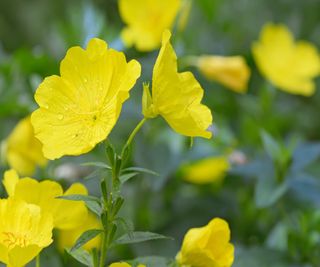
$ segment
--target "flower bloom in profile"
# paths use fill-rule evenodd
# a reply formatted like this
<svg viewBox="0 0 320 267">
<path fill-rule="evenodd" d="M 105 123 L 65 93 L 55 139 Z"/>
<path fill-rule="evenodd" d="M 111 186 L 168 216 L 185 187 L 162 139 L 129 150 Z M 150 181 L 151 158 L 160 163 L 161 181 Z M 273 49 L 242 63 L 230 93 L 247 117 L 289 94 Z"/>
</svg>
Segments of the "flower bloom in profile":
<svg viewBox="0 0 320 267">
<path fill-rule="evenodd" d="M 207 128 L 212 124 L 212 117 L 210 109 L 201 103 L 204 91 L 191 72 L 186 72 L 178 73 L 177 68 L 177 58 L 170 41 L 171 34 L 168 30 L 163 33 L 162 46 L 157 59 L 153 70 L 152 85 L 152 96 L 149 89 L 149 85 L 144 84 L 143 101 L 143 114 L 145 118 L 154 118 L 160 114 L 175 131 L 183 135 L 193 137 L 197 136 L 209 138 L 213 135 Z"/>
<path fill-rule="evenodd" d="M 209 80 L 216 81 L 220 83 L 230 89 L 236 92 L 241 93 L 246 93 L 248 86 L 248 81 L 250 77 L 250 70 L 245 60 L 242 56 L 227 56 L 229 57 L 210 55 L 203 55 L 201 56 L 192 58 L 192 65 L 195 65 L 204 76 Z"/>
<path fill-rule="evenodd" d="M 112 263 L 112 264 L 108 266 L 110 267 L 132 267 L 131 265 L 125 262 L 118 262 L 114 263 Z M 140 264 L 136 267 L 147 267 L 144 265 Z"/>
<path fill-rule="evenodd" d="M 57 245 L 59 250 L 63 252 L 65 248 L 71 248 L 76 242 L 83 232 L 93 229 L 101 229 L 102 227 L 100 222 L 97 217 L 93 214 L 89 213 L 86 219 L 81 220 L 80 225 L 76 227 L 69 229 L 63 230 L 59 230 L 58 234 Z M 94 248 L 99 249 L 100 247 L 100 234 L 82 246 L 82 248 L 89 251 L 93 249 Z"/>
<path fill-rule="evenodd" d="M 260 40 L 254 43 L 252 49 L 255 61 L 262 74 L 271 82 L 280 89 L 289 93 L 309 96 L 313 94 L 315 90 L 315 84 L 313 79 L 320 74 L 320 58 L 316 47 L 310 43 L 303 41 L 299 41 L 295 42 L 292 34 L 285 25 L 268 23 L 264 26 L 260 34 Z"/>
<path fill-rule="evenodd" d="M 47 180 L 40 182 L 31 178 L 19 178 L 15 170 L 10 170 L 5 172 L 3 182 L 4 186 L 9 197 L 25 201 L 30 204 L 38 205 L 41 209 L 43 211 L 51 214 L 53 218 L 54 227 L 60 229 L 70 229 L 80 226 L 86 218 L 88 213 L 86 206 L 82 201 L 75 201 L 60 199 L 57 198 L 58 196 L 80 194 L 87 195 L 87 189 L 82 184 L 76 183 L 71 186 L 68 190 L 64 192 L 60 184 L 56 182 Z"/>
<path fill-rule="evenodd" d="M 160 46 L 163 30 L 172 28 L 172 26 L 179 11 L 181 4 L 181 0 L 134 0 L 136 1 L 128 0 L 119 0 L 119 10 L 122 19 L 127 26 L 122 31 L 121 36 L 125 45 L 129 47 L 133 45 L 140 51 L 150 51 L 156 49 Z"/>
<path fill-rule="evenodd" d="M 204 184 L 221 181 L 225 176 L 227 171 L 229 170 L 230 166 L 229 162 L 227 158 L 223 156 L 215 156 L 196 161 L 196 162 L 182 167 L 182 175 L 183 179 L 189 182 L 196 184 Z"/>
<path fill-rule="evenodd" d="M 190 229 L 185 236 L 183 242 L 181 249 L 176 258 L 180 266 L 204 267 L 230 267 L 234 260 L 234 246 L 230 242 L 230 230 L 227 222 L 219 218 L 214 218 L 204 227 Z"/>
<path fill-rule="evenodd" d="M 11 168 L 15 169 L 19 174 L 24 175 L 32 175 L 35 171 L 37 165 L 42 167 L 46 165 L 47 161 L 44 157 L 42 151 L 42 145 L 39 140 L 35 138 L 33 128 L 31 122 L 30 117 L 26 117 L 19 122 L 15 127 L 7 139 L 2 144 L 3 148 L 2 155 L 5 160 Z"/>
<path fill-rule="evenodd" d="M 0 261 L 11 267 L 20 267 L 24 266 L 39 254 L 42 249 L 48 246 L 52 243 L 52 235 L 53 223 L 51 214 L 45 213 L 37 205 L 29 204 L 21 200 L 10 198 L 8 199 L 0 199 Z"/>
<path fill-rule="evenodd" d="M 140 75 L 141 67 L 139 63 L 134 60 L 127 62 L 124 54 L 108 48 L 105 41 L 94 38 L 89 41 L 86 51 L 78 46 L 69 49 L 60 66 L 60 76 L 55 75 L 45 78 L 38 88 L 35 94 L 35 99 L 39 107 L 32 115 L 31 120 L 34 127 L 36 137 L 42 142 L 44 155 L 51 160 L 67 155 L 79 155 L 88 152 L 94 148 L 96 144 L 104 140 L 113 128 L 120 114 L 123 102 L 129 97 L 129 92 Z"/>
</svg>

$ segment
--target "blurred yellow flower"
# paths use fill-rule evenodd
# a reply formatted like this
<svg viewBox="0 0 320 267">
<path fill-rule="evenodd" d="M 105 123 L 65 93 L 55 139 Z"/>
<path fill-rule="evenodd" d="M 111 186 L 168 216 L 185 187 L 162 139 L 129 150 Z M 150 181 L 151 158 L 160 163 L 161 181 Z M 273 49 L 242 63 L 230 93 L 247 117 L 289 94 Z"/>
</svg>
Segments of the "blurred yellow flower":
<svg viewBox="0 0 320 267">
<path fill-rule="evenodd" d="M 125 262 L 116 262 L 118 263 L 113 263 L 110 265 L 108 266 L 111 267 L 131 267 L 131 265 Z M 140 264 L 136 267 L 147 267 L 144 265 Z"/>
<path fill-rule="evenodd" d="M 179 31 L 183 31 L 187 25 L 189 18 L 192 7 L 192 0 L 183 0 L 179 13 L 179 17 L 177 23 L 177 27 Z"/>
<path fill-rule="evenodd" d="M 191 164 L 182 167 L 182 175 L 183 179 L 189 182 L 197 184 L 204 184 L 219 181 L 225 177 L 226 173 L 229 169 L 230 165 L 227 158 L 223 156 L 218 157 L 212 157 L 203 159 Z"/>
<path fill-rule="evenodd" d="M 252 48 L 255 61 L 262 74 L 276 86 L 285 91 L 294 94 L 309 96 L 313 94 L 315 90 L 315 84 L 312 79 L 320 74 L 320 58 L 316 47 L 310 43 L 303 41 L 299 41 L 295 42 L 292 34 L 286 26 L 268 23 L 264 26 L 260 34 L 260 40 L 254 43 Z"/>
<path fill-rule="evenodd" d="M 122 39 L 125 45 L 129 47 L 133 45 L 140 51 L 148 51 L 156 49 L 160 46 L 162 33 L 166 29 L 171 29 L 179 10 L 181 4 L 181 0 L 134 0 L 136 1 L 128 0 L 119 0 L 119 9 L 122 20 L 128 25 L 123 30 L 121 34 Z"/>
<path fill-rule="evenodd" d="M 52 242 L 52 232 L 53 226 L 52 217 L 50 214 L 42 212 L 39 206 L 33 205 L 20 200 L 8 198 L 10 199 L 0 199 L 0 261 L 11 267 L 21 267 L 25 265 L 38 255 L 43 248 L 49 246 Z"/>
<path fill-rule="evenodd" d="M 193 228 L 188 231 L 184 238 L 181 250 L 178 254 L 176 258 L 180 266 L 204 267 L 230 267 L 234 260 L 234 246 L 230 242 L 230 230 L 227 222 L 219 218 L 213 218 L 206 226 L 198 228 Z"/>
<path fill-rule="evenodd" d="M 19 122 L 15 127 L 7 139 L 4 141 L 2 155 L 7 162 L 10 167 L 15 169 L 19 174 L 24 175 L 32 175 L 34 172 L 37 165 L 42 167 L 46 165 L 47 161 L 44 157 L 42 151 L 42 145 L 39 140 L 35 138 L 33 128 L 31 122 L 30 117 L 26 117 Z"/>
<path fill-rule="evenodd" d="M 144 84 L 143 101 L 143 115 L 147 118 L 153 118 L 160 114 L 175 131 L 183 135 L 192 137 L 199 136 L 209 138 L 213 135 L 207 128 L 212 124 L 212 117 L 210 109 L 201 103 L 204 92 L 200 85 L 191 72 L 178 73 L 177 68 L 177 58 L 174 50 L 170 43 L 171 32 L 165 31 L 163 35 L 162 46 L 157 59 L 153 70 L 152 87 L 152 97 L 150 93 L 149 85 Z"/>
<path fill-rule="evenodd" d="M 61 76 L 54 75 L 46 78 L 37 89 L 35 99 L 40 108 L 33 112 L 31 119 L 35 130 L 35 135 L 43 144 L 43 151 L 45 156 L 50 159 L 55 159 L 65 155 L 78 155 L 88 152 L 107 137 L 114 126 L 120 114 L 123 102 L 129 97 L 129 92 L 140 75 L 141 67 L 137 61 L 131 60 L 128 64 L 123 53 L 108 48 L 105 41 L 94 38 L 89 41 L 86 51 L 79 47 L 72 47 L 68 51 L 60 66 Z"/>
<path fill-rule="evenodd" d="M 64 251 L 65 248 L 70 248 L 74 245 L 77 240 L 81 235 L 83 233 L 88 230 L 95 229 L 101 229 L 102 227 L 100 222 L 97 217 L 93 214 L 89 213 L 86 219 L 81 220 L 81 224 L 78 226 L 74 228 L 66 230 L 61 230 L 58 232 L 58 236 L 57 245 L 60 251 Z M 94 248 L 100 249 L 100 236 L 97 236 L 82 246 L 82 248 L 89 251 Z"/>
<path fill-rule="evenodd" d="M 37 205 L 41 207 L 42 211 L 52 214 L 54 221 L 54 227 L 61 229 L 71 229 L 80 225 L 86 219 L 88 212 L 85 204 L 81 201 L 75 201 L 60 199 L 55 198 L 64 195 L 78 194 L 87 195 L 87 189 L 82 184 L 76 183 L 69 187 L 69 189 L 64 192 L 60 184 L 56 182 L 47 180 L 40 182 L 31 178 L 19 178 L 15 170 L 10 170 L 5 172 L 3 182 L 5 188 L 9 197 L 22 200 L 28 203 Z"/>
<path fill-rule="evenodd" d="M 227 57 L 210 55 L 204 55 L 195 58 L 195 64 L 198 68 L 201 73 L 209 80 L 217 81 L 228 88 L 236 92 L 241 93 L 246 93 L 248 86 L 248 81 L 250 77 L 250 70 L 245 60 L 242 56 L 231 56 Z"/>
</svg>

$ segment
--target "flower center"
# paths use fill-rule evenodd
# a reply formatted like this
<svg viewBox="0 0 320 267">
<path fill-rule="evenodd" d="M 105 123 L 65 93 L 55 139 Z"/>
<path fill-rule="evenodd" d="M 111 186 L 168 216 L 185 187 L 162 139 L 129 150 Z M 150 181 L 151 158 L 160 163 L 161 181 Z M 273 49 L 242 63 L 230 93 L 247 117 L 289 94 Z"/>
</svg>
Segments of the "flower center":
<svg viewBox="0 0 320 267">
<path fill-rule="evenodd" d="M 9 248 L 12 248 L 16 246 L 23 247 L 25 247 L 29 244 L 26 234 L 22 234 L 10 232 L 2 232 L 3 238 L 2 242 Z"/>
</svg>

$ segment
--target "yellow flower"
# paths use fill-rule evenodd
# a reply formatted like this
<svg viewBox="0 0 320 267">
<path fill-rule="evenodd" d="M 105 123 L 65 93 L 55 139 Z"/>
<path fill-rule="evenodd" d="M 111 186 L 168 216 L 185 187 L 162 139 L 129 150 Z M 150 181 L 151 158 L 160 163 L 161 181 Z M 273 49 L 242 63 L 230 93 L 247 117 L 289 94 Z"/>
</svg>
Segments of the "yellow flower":
<svg viewBox="0 0 320 267">
<path fill-rule="evenodd" d="M 172 26 L 179 10 L 181 4 L 181 0 L 134 0 L 136 1 L 128 0 L 119 0 L 119 9 L 122 20 L 128 25 L 123 30 L 121 34 L 122 39 L 126 46 L 131 47 L 129 46 L 135 45 L 138 50 L 143 51 L 148 51 L 156 49 L 160 46 L 162 33 L 166 29 L 170 29 Z"/>
<path fill-rule="evenodd" d="M 65 230 L 60 230 L 58 233 L 58 237 L 57 244 L 60 251 L 62 251 L 66 248 L 70 248 L 74 245 L 77 240 L 81 235 L 83 233 L 88 230 L 95 229 L 101 229 L 101 226 L 102 227 L 100 222 L 95 215 L 89 213 L 86 219 L 81 220 L 81 224 L 77 227 L 71 229 Z M 94 248 L 100 249 L 100 236 L 97 236 L 85 244 L 82 248 L 89 251 Z"/>
<path fill-rule="evenodd" d="M 169 31 L 165 31 L 163 35 L 162 46 L 157 59 L 153 70 L 152 87 L 152 97 L 148 85 L 144 84 L 143 103 L 143 115 L 147 118 L 153 118 L 160 114 L 175 131 L 183 135 L 194 137 L 199 136 L 207 138 L 211 137 L 212 133 L 206 129 L 212 124 L 212 117 L 210 109 L 201 103 L 204 92 L 200 85 L 194 77 L 192 73 L 189 72 L 177 73 L 177 57 L 170 43 L 170 37 L 171 35 Z"/>
<path fill-rule="evenodd" d="M 192 164 L 183 167 L 182 170 L 183 179 L 192 183 L 199 184 L 204 184 L 219 181 L 225 177 L 226 173 L 229 169 L 230 165 L 226 157 L 222 156 L 218 157 L 212 157 L 200 160 Z"/>
<path fill-rule="evenodd" d="M 79 47 L 72 47 L 68 51 L 60 66 L 60 76 L 55 75 L 48 77 L 41 83 L 36 92 L 35 99 L 40 108 L 33 112 L 31 120 L 35 130 L 35 135 L 43 144 L 43 151 L 45 156 L 50 159 L 58 158 L 64 155 L 78 155 L 88 152 L 107 137 L 114 126 L 120 114 L 123 102 L 129 97 L 129 92 L 140 75 L 141 67 L 137 61 L 133 60 L 128 63 L 123 53 L 108 48 L 105 42 L 94 37 L 89 41 L 86 51 Z"/>
<path fill-rule="evenodd" d="M 315 46 L 310 43 L 303 41 L 294 42 L 294 38 L 289 30 L 285 25 L 267 24 L 263 28 L 260 34 L 260 40 L 254 43 L 252 49 L 256 63 L 262 74 L 276 86 L 285 91 L 294 94 L 299 94 L 309 96 L 313 94 L 315 90 L 315 84 L 312 79 L 320 74 L 320 60 L 318 52 Z"/>
<path fill-rule="evenodd" d="M 108 266 L 111 267 L 131 267 L 131 265 L 125 262 L 116 262 L 118 263 L 113 263 L 110 265 Z M 144 265 L 140 264 L 136 267 L 147 267 Z"/>
<path fill-rule="evenodd" d="M 24 175 L 32 175 L 34 172 L 37 165 L 42 167 L 46 165 L 47 161 L 44 157 L 42 151 L 42 144 L 36 139 L 34 135 L 34 131 L 31 122 L 30 117 L 26 117 L 17 124 L 7 139 L 4 141 L 3 146 L 2 156 L 6 159 L 10 167 L 16 169 L 19 174 Z"/>
<path fill-rule="evenodd" d="M 54 227 L 61 229 L 71 229 L 80 225 L 87 216 L 87 209 L 85 205 L 82 201 L 75 201 L 60 199 L 55 198 L 63 195 L 80 194 L 87 195 L 87 189 L 82 184 L 76 183 L 71 186 L 68 190 L 64 192 L 60 184 L 56 182 L 47 180 L 40 182 L 31 178 L 25 178 L 19 179 L 19 178 L 15 170 L 5 171 L 3 183 L 9 197 L 22 200 L 28 203 L 37 205 L 41 207 L 42 211 L 49 213 L 51 213 L 54 220 Z"/>
<path fill-rule="evenodd" d="M 234 260 L 234 248 L 230 242 L 230 230 L 227 222 L 219 218 L 213 218 L 206 226 L 198 228 L 193 228 L 188 231 L 184 238 L 181 250 L 178 254 L 176 258 L 180 266 L 205 267 L 230 267 Z"/>
<path fill-rule="evenodd" d="M 247 91 L 248 81 L 250 77 L 250 70 L 242 56 L 232 56 L 228 57 L 208 55 L 204 55 L 196 58 L 195 63 L 201 73 L 209 80 L 217 81 L 228 88 L 236 92 L 240 93 L 244 93 Z"/>
<path fill-rule="evenodd" d="M 52 243 L 52 228 L 53 230 L 52 216 L 41 211 L 40 207 L 32 204 L 28 204 L 24 201 L 8 198 L 10 199 L 0 199 L 0 261 L 11 267 L 21 267 L 25 265 L 38 255 L 42 249 L 48 246 Z"/>
</svg>

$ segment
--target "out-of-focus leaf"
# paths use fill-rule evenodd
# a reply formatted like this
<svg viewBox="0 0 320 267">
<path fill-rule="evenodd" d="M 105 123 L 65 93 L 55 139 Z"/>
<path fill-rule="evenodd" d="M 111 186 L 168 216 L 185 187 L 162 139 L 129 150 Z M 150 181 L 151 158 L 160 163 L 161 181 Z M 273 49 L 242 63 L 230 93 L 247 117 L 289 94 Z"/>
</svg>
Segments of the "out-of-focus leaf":
<svg viewBox="0 0 320 267">
<path fill-rule="evenodd" d="M 274 204 L 278 200 L 287 192 L 288 188 L 288 183 L 285 181 L 280 184 L 278 184 L 275 180 L 274 176 L 270 176 L 268 177 L 264 176 L 260 176 L 258 179 L 255 189 L 255 202 L 257 206 L 257 207 L 262 208 L 268 207 Z"/>
<path fill-rule="evenodd" d="M 272 159 L 278 159 L 280 154 L 281 154 L 281 148 L 278 144 L 273 138 L 270 134 L 265 131 L 261 131 L 261 136 L 263 143 L 264 148 L 268 154 Z"/>
<path fill-rule="evenodd" d="M 135 176 L 139 174 L 138 172 L 130 172 L 132 173 L 128 173 L 120 175 L 119 180 L 120 178 L 121 183 L 124 183 Z"/>
<path fill-rule="evenodd" d="M 272 230 L 269 235 L 266 241 L 266 245 L 268 248 L 277 250 L 286 252 L 285 251 L 288 249 L 288 229 L 285 223 L 281 222 L 279 222 Z"/>
<path fill-rule="evenodd" d="M 301 171 L 301 170 L 309 165 L 313 162 L 318 158 L 320 157 L 320 143 L 307 143 L 299 146 L 297 148 L 294 152 L 293 155 L 291 168 L 293 172 Z"/>
</svg>

